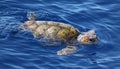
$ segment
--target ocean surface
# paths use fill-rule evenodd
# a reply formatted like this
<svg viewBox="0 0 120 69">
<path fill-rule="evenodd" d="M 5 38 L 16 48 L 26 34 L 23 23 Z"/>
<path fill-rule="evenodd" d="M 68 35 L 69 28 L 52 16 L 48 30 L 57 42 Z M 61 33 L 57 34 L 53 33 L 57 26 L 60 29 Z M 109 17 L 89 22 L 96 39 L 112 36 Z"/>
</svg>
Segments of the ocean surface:
<svg viewBox="0 0 120 69">
<path fill-rule="evenodd" d="M 0 69 L 120 69 L 120 0 L 0 0 Z M 81 45 L 79 46 L 79 50 L 75 54 L 64 56 L 59 56 L 55 53 L 65 47 L 63 46 L 54 47 L 43 46 L 40 44 L 38 40 L 34 39 L 32 34 L 30 32 L 20 31 L 16 31 L 17 28 L 23 23 L 27 20 L 27 13 L 31 12 L 31 11 L 36 13 L 37 15 L 37 20 L 55 21 L 60 22 L 65 22 L 63 23 L 69 24 L 77 28 L 81 31 L 85 31 L 89 29 L 92 29 L 96 31 L 96 35 L 97 35 L 99 39 L 99 43 L 96 45 L 92 45 L 82 49 Z"/>
</svg>

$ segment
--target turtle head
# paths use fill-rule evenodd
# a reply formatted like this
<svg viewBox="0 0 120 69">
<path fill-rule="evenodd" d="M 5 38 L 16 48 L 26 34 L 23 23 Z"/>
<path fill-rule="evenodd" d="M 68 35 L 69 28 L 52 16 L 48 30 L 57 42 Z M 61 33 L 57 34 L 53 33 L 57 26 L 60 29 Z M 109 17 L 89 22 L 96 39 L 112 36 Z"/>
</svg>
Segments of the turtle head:
<svg viewBox="0 0 120 69">
<path fill-rule="evenodd" d="M 77 37 L 77 41 L 81 44 L 97 44 L 98 43 L 98 39 L 96 35 L 95 36 L 95 31 L 94 30 L 90 30 L 86 32 L 83 32 Z"/>
</svg>

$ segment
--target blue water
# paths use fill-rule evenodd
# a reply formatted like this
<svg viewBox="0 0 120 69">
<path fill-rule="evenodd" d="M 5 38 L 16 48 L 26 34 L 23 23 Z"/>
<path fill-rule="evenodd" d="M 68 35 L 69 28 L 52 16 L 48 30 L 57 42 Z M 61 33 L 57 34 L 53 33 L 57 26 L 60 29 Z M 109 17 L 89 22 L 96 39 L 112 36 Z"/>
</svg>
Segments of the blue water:
<svg viewBox="0 0 120 69">
<path fill-rule="evenodd" d="M 0 69 L 120 69 L 120 18 L 120 0 L 33 0 L 4 0 L 0 0 Z M 51 20 L 60 22 L 64 22 L 72 25 L 79 29 L 81 31 L 85 31 L 88 29 L 94 29 L 99 39 L 99 43 L 98 44 L 94 46 L 90 46 L 85 48 L 79 47 L 79 51 L 76 53 L 72 55 L 64 56 L 60 56 L 56 55 L 56 52 L 61 49 L 65 47 L 61 46 L 57 47 L 49 47 L 41 46 L 41 44 L 35 39 L 33 37 L 31 33 L 22 31 L 16 32 L 16 28 L 18 28 L 23 22 L 27 20 L 26 16 L 28 12 L 33 11 L 34 11 L 37 15 L 37 20 L 45 20 L 49 21 Z"/>
</svg>

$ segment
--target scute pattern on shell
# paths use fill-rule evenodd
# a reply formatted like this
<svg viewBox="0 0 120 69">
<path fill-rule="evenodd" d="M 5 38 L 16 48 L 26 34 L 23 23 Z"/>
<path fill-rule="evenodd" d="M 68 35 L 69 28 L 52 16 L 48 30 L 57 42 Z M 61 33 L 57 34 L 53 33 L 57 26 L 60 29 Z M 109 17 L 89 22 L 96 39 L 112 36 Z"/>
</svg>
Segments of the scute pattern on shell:
<svg viewBox="0 0 120 69">
<path fill-rule="evenodd" d="M 79 32 L 77 29 L 72 26 L 71 25 L 58 22 L 48 21 L 35 21 L 35 22 L 31 24 L 28 26 L 26 27 L 31 30 L 35 38 L 37 38 L 40 34 L 40 36 L 50 38 L 61 39 L 70 40 L 78 36 Z M 30 21 L 28 21 L 25 23 L 29 22 L 30 24 Z"/>
</svg>

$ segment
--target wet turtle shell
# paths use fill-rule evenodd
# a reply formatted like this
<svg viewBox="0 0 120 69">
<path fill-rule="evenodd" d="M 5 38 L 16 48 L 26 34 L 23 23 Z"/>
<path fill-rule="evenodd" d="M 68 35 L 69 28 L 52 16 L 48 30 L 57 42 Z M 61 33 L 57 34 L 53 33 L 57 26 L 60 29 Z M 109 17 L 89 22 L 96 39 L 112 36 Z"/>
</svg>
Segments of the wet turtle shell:
<svg viewBox="0 0 120 69">
<path fill-rule="evenodd" d="M 70 40 L 74 39 L 79 35 L 79 31 L 75 28 L 72 26 L 71 25 L 58 22 L 48 21 L 35 21 L 35 22 L 28 26 L 27 27 L 27 29 L 31 30 L 35 38 L 37 38 L 40 34 L 40 36 L 50 38 L 57 39 L 61 39 Z M 25 23 L 27 24 L 27 22 Z"/>
</svg>

